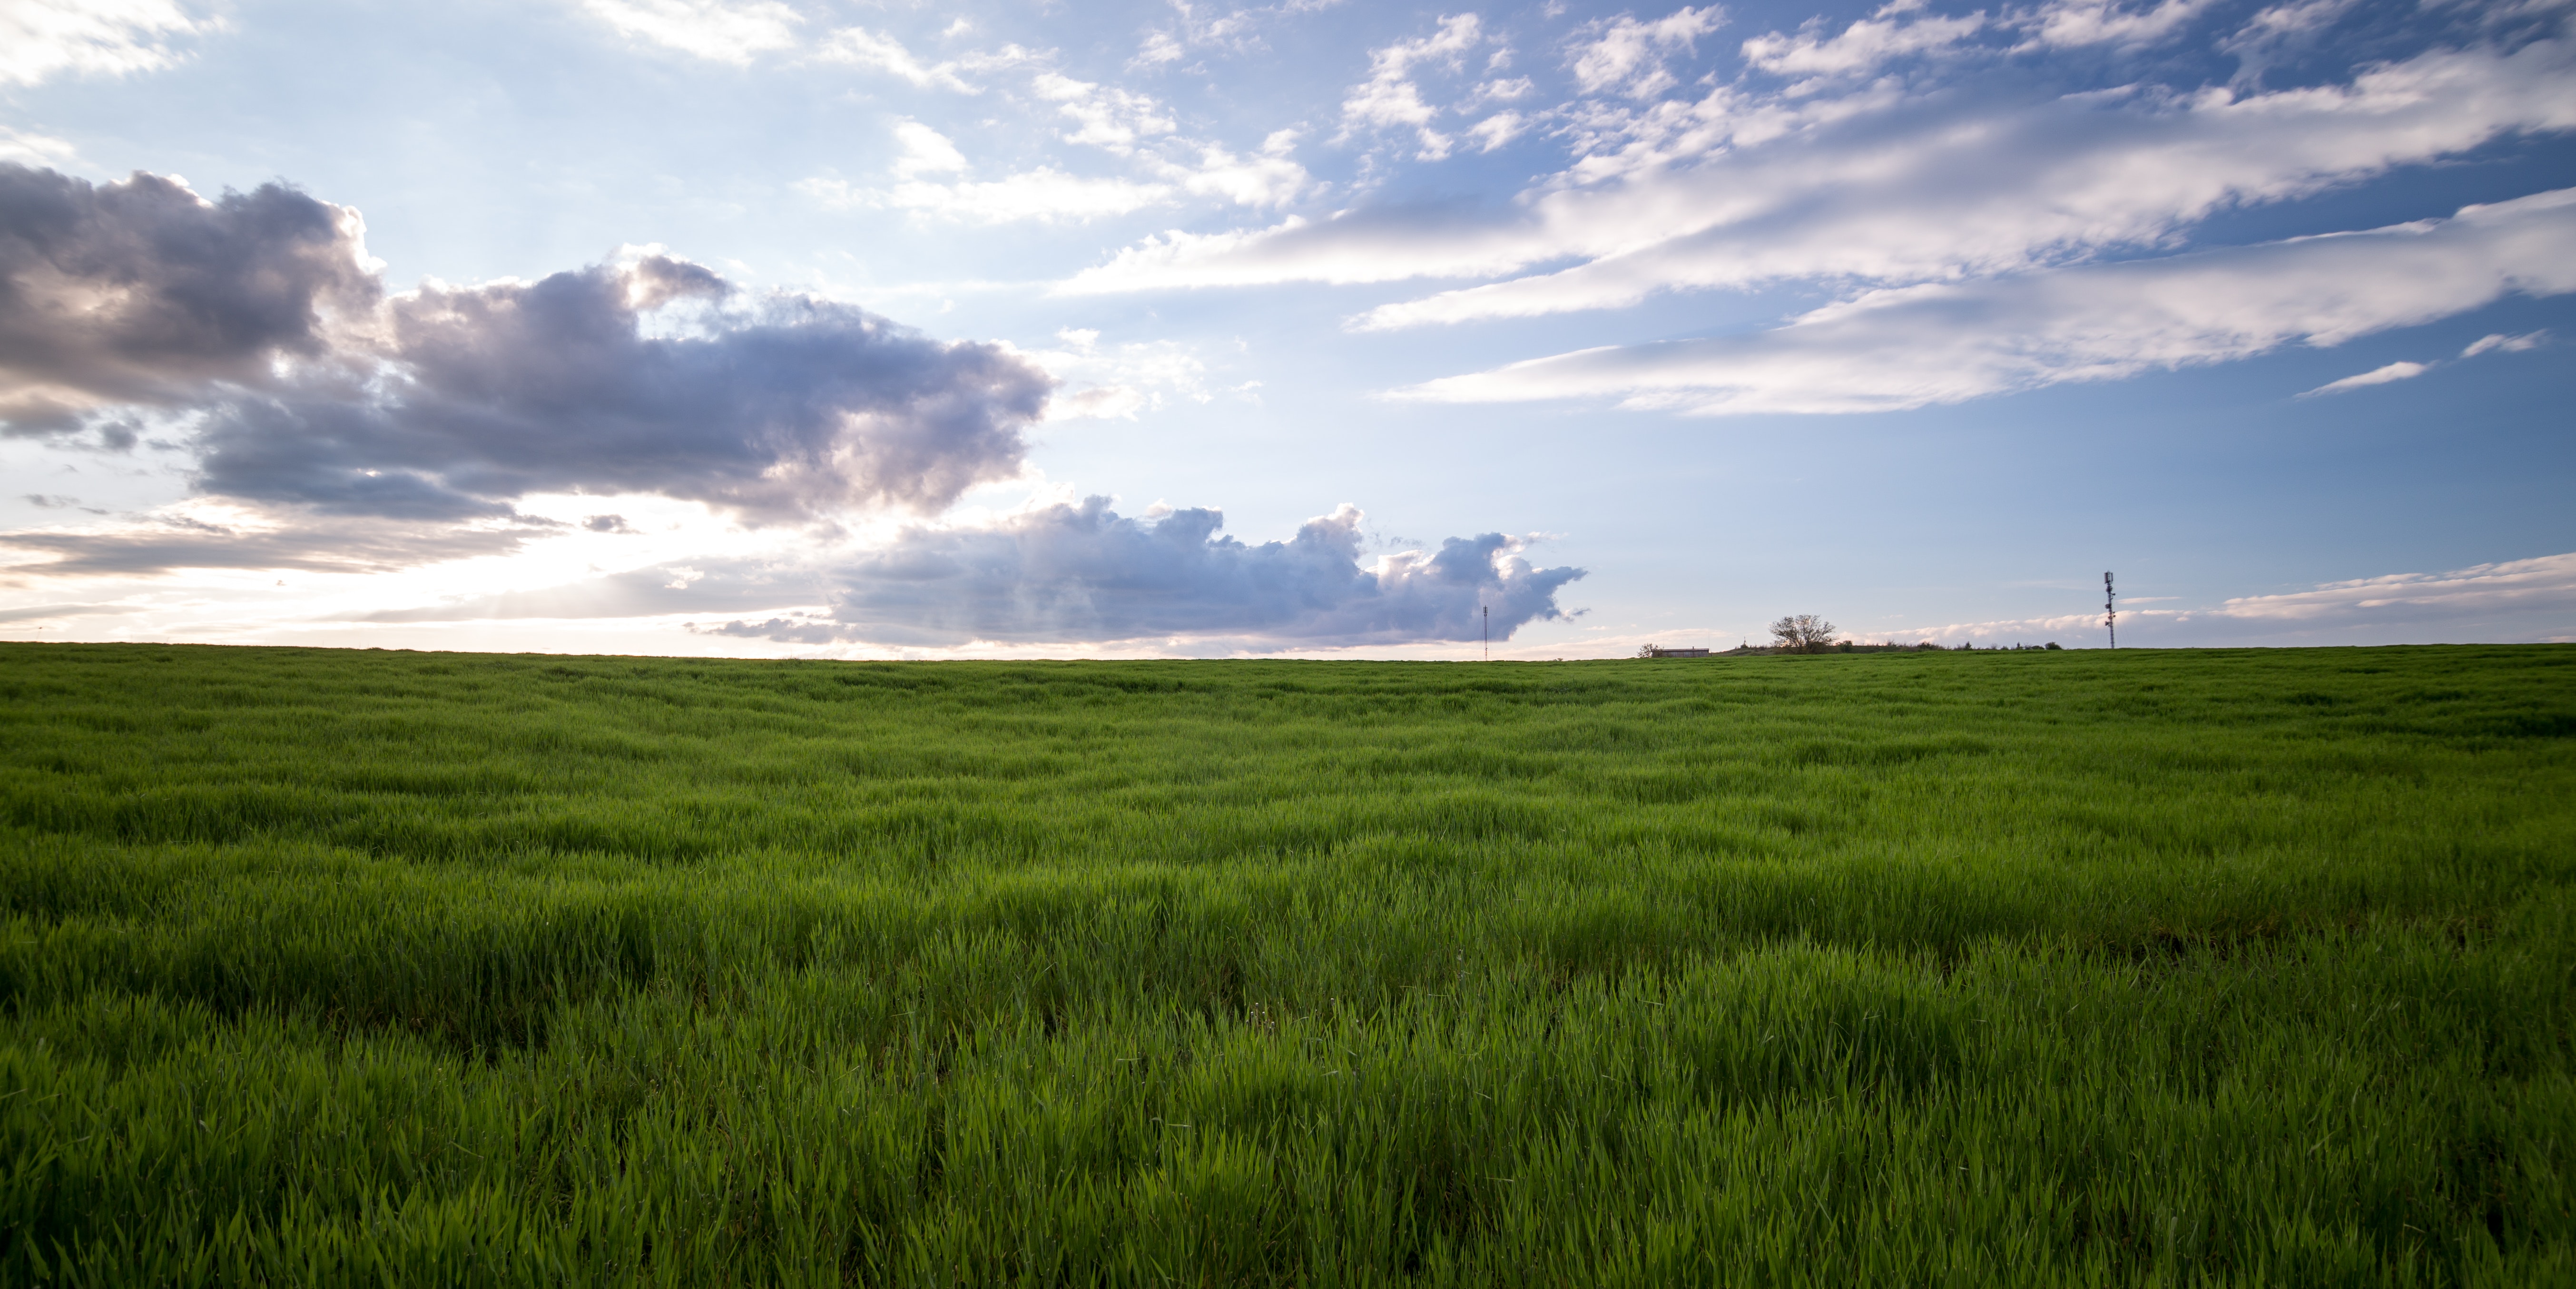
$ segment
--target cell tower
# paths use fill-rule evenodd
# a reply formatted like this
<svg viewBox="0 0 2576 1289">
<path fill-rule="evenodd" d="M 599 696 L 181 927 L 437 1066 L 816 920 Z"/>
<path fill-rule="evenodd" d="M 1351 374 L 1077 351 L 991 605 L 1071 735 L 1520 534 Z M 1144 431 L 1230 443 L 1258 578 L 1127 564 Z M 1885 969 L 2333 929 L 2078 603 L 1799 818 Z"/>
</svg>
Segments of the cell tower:
<svg viewBox="0 0 2576 1289">
<path fill-rule="evenodd" d="M 1480 605 L 1480 611 L 1483 621 L 1484 645 L 1484 661 L 1490 662 L 1490 605 Z"/>
<path fill-rule="evenodd" d="M 2106 628 L 2109 633 L 2110 647 L 2116 651 L 2116 626 L 2115 593 L 2112 572 L 2105 572 L 2106 611 Z"/>
</svg>

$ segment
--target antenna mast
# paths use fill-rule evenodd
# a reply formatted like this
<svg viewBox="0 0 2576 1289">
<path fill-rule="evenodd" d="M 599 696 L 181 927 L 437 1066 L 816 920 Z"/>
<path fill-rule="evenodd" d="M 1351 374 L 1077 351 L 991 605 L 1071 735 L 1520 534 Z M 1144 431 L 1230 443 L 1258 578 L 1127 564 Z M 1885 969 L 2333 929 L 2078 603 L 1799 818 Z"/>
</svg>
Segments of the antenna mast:
<svg viewBox="0 0 2576 1289">
<path fill-rule="evenodd" d="M 2110 647 L 2116 651 L 2116 624 L 2115 595 L 2112 572 L 2105 572 L 2106 611 L 2106 628 L 2109 633 Z"/>
<path fill-rule="evenodd" d="M 1481 605 L 1480 610 L 1483 620 L 1484 650 L 1484 661 L 1490 662 L 1490 605 Z"/>
</svg>

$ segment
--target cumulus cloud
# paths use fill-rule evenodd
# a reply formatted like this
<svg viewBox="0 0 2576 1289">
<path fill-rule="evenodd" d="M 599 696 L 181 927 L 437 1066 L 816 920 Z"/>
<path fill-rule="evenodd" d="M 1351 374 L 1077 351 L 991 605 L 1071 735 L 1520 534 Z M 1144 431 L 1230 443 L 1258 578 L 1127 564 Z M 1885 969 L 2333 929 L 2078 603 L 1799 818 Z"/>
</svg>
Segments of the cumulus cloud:
<svg viewBox="0 0 2576 1289">
<path fill-rule="evenodd" d="M 34 85 L 59 74 L 116 76 L 162 69 L 179 60 L 183 38 L 219 29 L 220 21 L 193 16 L 174 0 L 14 0 L 0 7 L 0 84 Z"/>
<path fill-rule="evenodd" d="M 735 304 L 731 287 L 705 268 L 651 255 L 522 283 L 430 288 L 390 301 L 386 353 L 392 367 L 361 382 L 307 383 L 268 396 L 233 399 L 201 431 L 203 486 L 224 495 L 306 503 L 355 512 L 420 515 L 498 513 L 508 500 L 535 491 L 649 492 L 725 506 L 757 518 L 801 518 L 868 504 L 937 509 L 974 484 L 1016 474 L 1024 448 L 1020 430 L 1041 415 L 1051 381 L 998 346 L 932 341 L 848 305 L 786 294 Z M 698 334 L 647 335 L 645 315 L 679 302 L 730 306 L 707 314 Z"/>
<path fill-rule="evenodd" d="M 354 213 L 276 186 L 211 202 L 149 174 L 104 187 L 22 167 L 0 167 L 0 412 L 10 433 L 61 433 L 102 409 L 145 407 L 187 431 L 203 492 L 345 513 L 428 519 L 509 515 L 511 500 L 534 491 L 643 491 L 718 505 L 756 519 L 814 517 L 855 505 L 938 509 L 973 484 L 1014 475 L 1053 380 L 1001 346 L 936 342 L 852 306 L 795 294 L 749 295 L 695 264 L 648 252 L 530 282 L 430 286 L 388 298 L 364 254 Z"/>
<path fill-rule="evenodd" d="M 0 163 L 0 421 L 11 434 L 66 429 L 78 414 L 107 403 L 181 403 L 213 381 L 257 382 L 281 359 L 322 357 L 329 351 L 331 321 L 366 314 L 382 294 L 355 213 L 274 184 L 209 203 L 175 181 L 144 173 L 101 187 L 45 169 Z"/>
<path fill-rule="evenodd" d="M 1806 279 L 1874 286 L 1946 281 L 2082 260 L 2118 248 L 2162 249 L 2216 211 L 2301 197 L 2403 166 L 2458 154 L 2514 133 L 2576 129 L 2576 48 L 2554 38 L 2512 48 L 2438 50 L 2360 71 L 2346 82 L 2273 92 L 2120 90 L 2064 95 L 1997 73 L 1970 86 L 1918 88 L 1881 76 L 1826 93 L 1721 84 L 1701 96 L 1589 115 L 1571 125 L 1581 155 L 1504 208 L 1376 207 L 1248 231 L 1164 234 L 1131 246 L 1062 284 L 1073 293 L 1319 281 L 1351 284 L 1425 278 L 1506 278 L 1370 309 L 1353 326 L 1378 329 L 1622 307 L 1673 289 L 1744 289 Z M 1514 278 L 1524 268 L 1569 259 L 1571 267 Z"/>
<path fill-rule="evenodd" d="M 2515 292 L 2540 296 L 2576 291 L 2576 188 L 2467 209 L 2450 219 L 2145 260 L 2044 271 L 1979 282 L 1885 289 L 1815 310 L 1778 329 L 1749 335 L 1581 351 L 1418 385 L 1409 396 L 1460 403 L 1609 395 L 1630 405 L 1708 414 L 1899 410 L 2064 382 L 2122 378 L 2142 371 L 2243 358 L 2296 342 L 2327 347 L 2366 333 L 2453 316 Z"/>
<path fill-rule="evenodd" d="M 801 642 L 856 641 L 895 645 L 952 645 L 974 642 L 1174 640 L 1225 648 L 1268 649 L 1476 639 L 1484 626 L 1479 610 L 1488 606 L 1499 639 L 1532 621 L 1564 618 L 1555 595 L 1584 570 L 1532 567 L 1519 540 L 1497 533 L 1445 541 L 1438 553 L 1405 552 L 1362 563 L 1362 514 L 1350 505 L 1306 523 L 1292 539 L 1251 545 L 1221 534 L 1223 515 L 1208 509 L 1181 509 L 1143 517 L 1120 516 L 1105 497 L 1035 508 L 982 527 L 908 529 L 891 544 L 837 571 L 828 615 L 726 623 L 723 633 Z"/>
<path fill-rule="evenodd" d="M 582 0 L 585 11 L 629 38 L 647 41 L 705 59 L 740 66 L 748 64 L 755 55 L 794 47 L 803 16 L 788 5 L 771 0 Z"/>
</svg>

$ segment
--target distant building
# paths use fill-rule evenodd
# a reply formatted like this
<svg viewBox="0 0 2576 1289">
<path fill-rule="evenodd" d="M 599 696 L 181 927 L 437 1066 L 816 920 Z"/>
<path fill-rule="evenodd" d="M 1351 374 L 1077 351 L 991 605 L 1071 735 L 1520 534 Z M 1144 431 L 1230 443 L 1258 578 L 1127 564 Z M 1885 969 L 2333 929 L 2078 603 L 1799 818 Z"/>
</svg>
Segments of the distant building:
<svg viewBox="0 0 2576 1289">
<path fill-rule="evenodd" d="M 1702 658 L 1711 656 L 1711 651 L 1705 647 L 1683 648 L 1670 648 L 1651 645 L 1642 647 L 1638 656 L 1642 658 Z"/>
</svg>

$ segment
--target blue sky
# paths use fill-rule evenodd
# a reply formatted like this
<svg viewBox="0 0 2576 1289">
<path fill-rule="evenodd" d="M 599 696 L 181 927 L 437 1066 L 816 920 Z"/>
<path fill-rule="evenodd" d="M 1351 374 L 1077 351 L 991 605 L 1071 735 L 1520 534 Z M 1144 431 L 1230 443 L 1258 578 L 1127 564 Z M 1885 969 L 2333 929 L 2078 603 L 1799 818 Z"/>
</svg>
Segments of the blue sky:
<svg viewBox="0 0 2576 1289">
<path fill-rule="evenodd" d="M 2576 42 L 2569 3 L 2128 3 L 1412 7 L 1350 3 L 923 4 L 689 0 L 420 5 L 8 0 L 0 31 L 0 636 L 765 656 L 1476 655 L 1488 613 L 1503 657 L 1581 657 L 1754 638 L 1781 613 L 1820 612 L 1860 639 L 2100 644 L 2101 570 L 2119 571 L 2124 645 L 2575 640 Z"/>
</svg>

